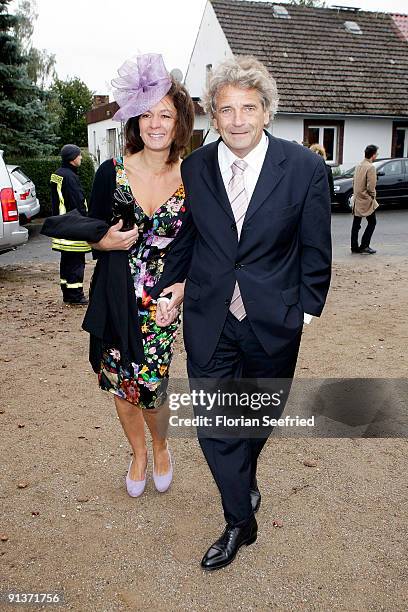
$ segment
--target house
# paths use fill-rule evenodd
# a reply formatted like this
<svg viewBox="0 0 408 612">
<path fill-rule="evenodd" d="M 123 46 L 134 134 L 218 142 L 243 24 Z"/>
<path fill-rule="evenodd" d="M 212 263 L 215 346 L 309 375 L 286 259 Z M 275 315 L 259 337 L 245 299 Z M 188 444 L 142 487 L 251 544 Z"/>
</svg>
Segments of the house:
<svg viewBox="0 0 408 612">
<path fill-rule="evenodd" d="M 365 146 L 371 143 L 378 144 L 381 157 L 408 156 L 408 16 L 363 11 L 343 8 L 317 8 L 242 0 L 209 0 L 206 5 L 186 75 L 186 85 L 195 100 L 200 100 L 210 70 L 225 58 L 235 55 L 252 54 L 263 62 L 277 81 L 280 100 L 278 112 L 272 125 L 269 129 L 273 135 L 308 145 L 319 142 L 325 146 L 330 164 L 347 168 L 361 160 Z M 199 116 L 194 127 L 204 135 L 209 126 L 209 117 Z"/>
</svg>

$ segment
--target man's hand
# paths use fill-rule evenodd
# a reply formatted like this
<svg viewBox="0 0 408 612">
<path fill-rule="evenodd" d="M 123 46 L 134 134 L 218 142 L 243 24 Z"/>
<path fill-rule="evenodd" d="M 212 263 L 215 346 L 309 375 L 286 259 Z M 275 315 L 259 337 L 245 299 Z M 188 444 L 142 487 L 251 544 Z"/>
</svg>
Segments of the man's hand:
<svg viewBox="0 0 408 612">
<path fill-rule="evenodd" d="M 118 223 L 109 228 L 108 232 L 105 235 L 98 243 L 90 243 L 92 247 L 97 250 L 107 251 L 114 250 L 129 250 L 137 240 L 139 231 L 137 226 L 135 225 L 133 229 L 128 231 L 122 232 L 120 230 L 124 224 L 121 218 Z"/>
<path fill-rule="evenodd" d="M 158 298 L 156 316 L 156 324 L 160 327 L 164 327 L 170 325 L 175 320 L 179 313 L 179 307 L 183 300 L 185 282 L 181 283 L 176 283 L 164 289 Z M 171 293 L 171 299 L 163 299 L 166 295 Z"/>
</svg>

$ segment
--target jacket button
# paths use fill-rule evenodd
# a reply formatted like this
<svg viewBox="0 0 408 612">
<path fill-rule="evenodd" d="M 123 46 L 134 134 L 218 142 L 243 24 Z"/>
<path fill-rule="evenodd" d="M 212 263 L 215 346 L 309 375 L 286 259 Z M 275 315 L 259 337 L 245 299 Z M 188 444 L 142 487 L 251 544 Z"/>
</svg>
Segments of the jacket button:
<svg viewBox="0 0 408 612">
<path fill-rule="evenodd" d="M 234 267 L 235 267 L 236 270 L 240 269 L 244 266 L 242 265 L 244 264 L 236 263 Z"/>
<path fill-rule="evenodd" d="M 231 302 L 231 301 L 230 299 L 226 299 L 225 301 L 225 305 L 229 306 Z"/>
<path fill-rule="evenodd" d="M 234 230 L 236 229 L 236 224 L 234 223 L 232 224 L 231 225 L 231 229 Z"/>
</svg>

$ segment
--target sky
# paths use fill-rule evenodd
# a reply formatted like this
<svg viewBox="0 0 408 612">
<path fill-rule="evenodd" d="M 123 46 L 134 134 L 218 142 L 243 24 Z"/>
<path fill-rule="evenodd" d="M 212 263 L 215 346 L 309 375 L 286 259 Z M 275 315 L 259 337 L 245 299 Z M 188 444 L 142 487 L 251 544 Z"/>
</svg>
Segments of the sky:
<svg viewBox="0 0 408 612">
<path fill-rule="evenodd" d="M 80 77 L 93 92 L 106 95 L 112 91 L 110 81 L 117 76 L 117 69 L 127 59 L 139 53 L 156 52 L 162 53 L 168 70 L 178 67 L 185 75 L 200 23 L 206 0 L 129 0 L 37 0 L 38 17 L 35 27 L 33 41 L 34 46 L 55 54 L 57 62 L 56 67 L 59 78 Z M 408 13 L 408 0 L 329 0 L 325 4 L 359 7 L 363 10 L 403 13 Z M 18 3 L 14 0 L 11 7 Z"/>
</svg>

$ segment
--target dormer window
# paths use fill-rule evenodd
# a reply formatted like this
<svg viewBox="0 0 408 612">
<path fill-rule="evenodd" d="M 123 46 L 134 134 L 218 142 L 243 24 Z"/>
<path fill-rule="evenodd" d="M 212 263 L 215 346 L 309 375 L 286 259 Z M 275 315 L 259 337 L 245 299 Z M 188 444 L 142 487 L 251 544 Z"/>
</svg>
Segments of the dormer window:
<svg viewBox="0 0 408 612">
<path fill-rule="evenodd" d="M 362 31 L 360 27 L 357 22 L 353 21 L 344 21 L 344 26 L 346 30 L 347 31 L 353 34 L 362 34 Z"/>
</svg>

